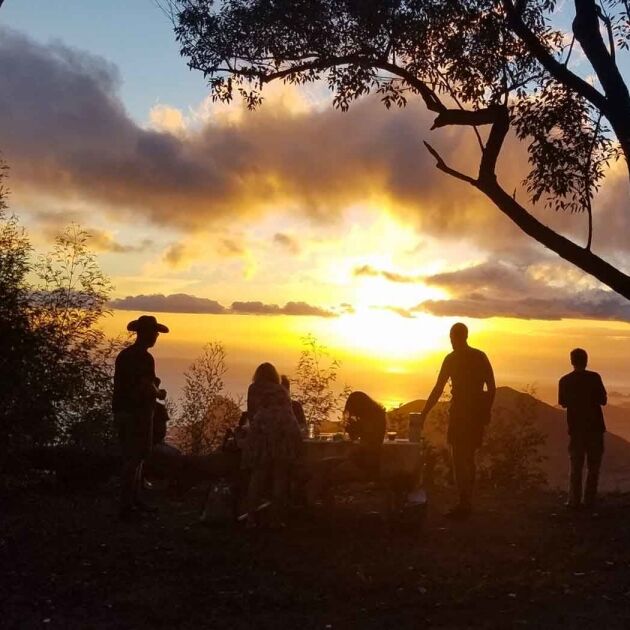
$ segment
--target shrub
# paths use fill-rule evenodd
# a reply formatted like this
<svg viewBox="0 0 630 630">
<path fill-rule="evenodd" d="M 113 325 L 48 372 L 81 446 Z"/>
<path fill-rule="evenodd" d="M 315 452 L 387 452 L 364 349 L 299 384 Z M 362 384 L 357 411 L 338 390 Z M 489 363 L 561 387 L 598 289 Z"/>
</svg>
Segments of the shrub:
<svg viewBox="0 0 630 630">
<path fill-rule="evenodd" d="M 6 188 L 2 185 L 6 170 L 0 165 L 0 383 L 0 449 L 6 453 L 41 444 L 65 444 L 93 448 L 111 443 L 113 436 L 113 425 L 110 411 L 113 361 L 121 341 L 107 339 L 97 325 L 105 314 L 111 285 L 99 268 L 93 253 L 88 248 L 89 234 L 77 226 L 72 226 L 59 235 L 51 252 L 34 262 L 27 234 L 15 216 L 7 216 Z"/>
<path fill-rule="evenodd" d="M 533 396 L 534 390 L 530 388 L 518 396 L 515 406 L 508 408 L 494 405 L 492 420 L 486 432 L 483 445 L 478 455 L 478 471 L 479 481 L 497 488 L 512 489 L 526 489 L 546 484 L 546 478 L 540 467 L 543 459 L 539 452 L 540 447 L 545 443 L 546 435 L 535 426 L 536 410 L 536 400 Z"/>
<path fill-rule="evenodd" d="M 335 393 L 334 386 L 337 380 L 340 361 L 331 358 L 326 346 L 320 344 L 314 336 L 310 334 L 302 338 L 303 347 L 296 370 L 296 375 L 293 380 L 295 397 L 301 402 L 304 410 L 307 426 L 313 425 L 318 430 L 325 421 L 331 420 L 331 416 L 340 415 L 343 409 L 347 397 L 351 390 L 346 385 L 341 392 Z"/>
<path fill-rule="evenodd" d="M 482 446 L 477 455 L 477 478 L 479 485 L 506 490 L 524 490 L 546 483 L 545 473 L 539 468 L 543 458 L 540 454 L 540 448 L 545 442 L 545 434 L 536 427 L 536 399 L 532 396 L 533 390 L 529 389 L 515 397 L 515 404 L 505 407 L 495 403 L 493 408 L 491 421 L 486 428 Z M 437 482 L 451 484 L 454 479 L 451 467 L 450 452 L 446 442 L 446 435 L 448 423 L 448 404 L 439 404 L 433 410 L 427 422 L 425 433 L 429 449 L 436 461 L 435 478 Z"/>
<path fill-rule="evenodd" d="M 211 342 L 204 346 L 201 354 L 189 367 L 185 373 L 185 383 L 175 420 L 172 435 L 175 442 L 186 452 L 193 455 L 202 455 L 213 451 L 220 445 L 227 430 L 236 426 L 241 414 L 239 402 L 224 392 L 224 376 L 227 371 L 225 349 L 221 343 Z"/>
</svg>

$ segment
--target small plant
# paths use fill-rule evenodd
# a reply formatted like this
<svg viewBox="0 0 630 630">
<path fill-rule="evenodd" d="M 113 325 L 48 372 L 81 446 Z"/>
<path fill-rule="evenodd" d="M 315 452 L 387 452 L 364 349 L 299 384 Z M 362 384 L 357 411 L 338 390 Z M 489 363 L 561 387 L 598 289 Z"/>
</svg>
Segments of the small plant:
<svg viewBox="0 0 630 630">
<path fill-rule="evenodd" d="M 478 457 L 478 473 L 480 482 L 497 488 L 514 489 L 526 489 L 546 484 L 546 477 L 540 466 L 544 459 L 539 452 L 540 447 L 545 444 L 546 436 L 535 426 L 536 410 L 535 388 L 528 387 L 519 395 L 514 407 L 507 408 L 495 405 L 492 415 L 492 420 L 487 429 L 483 444 Z"/>
<path fill-rule="evenodd" d="M 303 405 L 307 426 L 312 425 L 317 431 L 324 422 L 330 420 L 334 416 L 340 416 L 346 399 L 351 390 L 346 385 L 341 392 L 336 393 L 334 387 L 337 380 L 340 361 L 331 358 L 326 346 L 320 344 L 313 335 L 309 334 L 302 339 L 303 347 L 296 370 L 296 376 L 293 381 L 295 396 Z"/>
<path fill-rule="evenodd" d="M 185 373 L 185 383 L 179 408 L 174 424 L 173 438 L 185 452 L 194 455 L 200 455 L 210 453 L 220 445 L 227 430 L 237 425 L 241 412 L 239 402 L 224 392 L 224 377 L 227 371 L 225 349 L 220 342 L 210 342 L 203 347 L 201 355 L 189 366 Z"/>
</svg>

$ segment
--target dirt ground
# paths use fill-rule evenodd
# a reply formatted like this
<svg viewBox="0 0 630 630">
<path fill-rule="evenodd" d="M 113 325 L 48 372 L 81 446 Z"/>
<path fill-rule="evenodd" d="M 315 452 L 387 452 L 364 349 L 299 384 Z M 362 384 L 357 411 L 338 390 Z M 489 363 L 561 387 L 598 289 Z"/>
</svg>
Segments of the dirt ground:
<svg viewBox="0 0 630 630">
<path fill-rule="evenodd" d="M 5 482 L 0 493 L 0 626 L 4 628 L 428 628 L 594 628 L 630 628 L 630 496 L 607 496 L 598 515 L 564 513 L 559 495 L 540 492 L 527 496 L 481 495 L 476 513 L 467 523 L 452 523 L 441 516 L 450 498 L 448 491 L 433 491 L 425 524 L 404 532 L 393 531 L 359 499 L 339 505 L 332 514 L 296 513 L 290 528 L 283 531 L 247 530 L 236 526 L 206 527 L 197 522 L 203 493 L 195 491 L 178 504 L 155 492 L 152 497 L 161 512 L 136 524 L 121 524 L 115 518 L 114 488 L 69 493 L 44 480 L 27 486 Z"/>
</svg>

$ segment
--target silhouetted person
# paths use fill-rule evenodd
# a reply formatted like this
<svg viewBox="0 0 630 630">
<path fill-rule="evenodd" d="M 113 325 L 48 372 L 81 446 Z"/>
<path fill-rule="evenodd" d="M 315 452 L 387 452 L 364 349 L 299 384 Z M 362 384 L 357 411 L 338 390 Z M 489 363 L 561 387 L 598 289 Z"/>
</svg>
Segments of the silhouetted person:
<svg viewBox="0 0 630 630">
<path fill-rule="evenodd" d="M 307 433 L 306 420 L 302 404 L 297 400 L 296 400 L 291 397 L 291 404 L 295 417 L 303 435 Z M 289 378 L 285 375 L 281 375 L 281 385 L 286 389 L 290 396 L 291 391 Z"/>
<path fill-rule="evenodd" d="M 285 512 L 288 493 L 289 470 L 300 454 L 302 436 L 292 409 L 289 393 L 280 383 L 280 377 L 275 367 L 269 363 L 263 363 L 255 371 L 247 396 L 247 415 L 249 419 L 249 429 L 243 445 L 242 464 L 250 473 L 247 501 L 247 526 L 252 527 L 257 525 L 256 513 L 260 505 L 265 484 L 270 478 L 272 487 L 272 525 L 279 527 L 284 525 Z"/>
<path fill-rule="evenodd" d="M 384 438 L 386 430 L 386 413 L 383 407 L 362 391 L 354 391 L 348 396 L 344 409 L 344 414 L 347 418 L 346 430 L 351 440 L 358 440 L 358 448 L 351 453 L 349 460 L 356 467 L 369 479 L 374 479 L 378 477 L 380 470 L 380 464 Z"/>
<path fill-rule="evenodd" d="M 170 420 L 167 408 L 163 401 L 158 402 L 156 401 L 154 409 L 153 420 L 153 446 L 162 443 L 166 439 L 168 424 Z M 158 389 L 161 383 L 161 378 L 156 377 L 155 381 L 155 385 Z"/>
<path fill-rule="evenodd" d="M 494 400 L 496 389 L 492 367 L 485 353 L 468 345 L 468 328 L 462 323 L 455 323 L 450 330 L 450 338 L 453 350 L 444 360 L 436 383 L 429 397 L 422 413 L 425 418 L 438 401 L 449 378 L 452 388 L 447 439 L 450 446 L 454 472 L 460 502 L 446 515 L 456 518 L 464 518 L 469 515 L 472 505 L 472 496 L 476 475 L 475 455 L 482 442 L 485 425 L 489 422 L 491 406 Z"/>
<path fill-rule="evenodd" d="M 154 316 L 144 315 L 126 325 L 127 329 L 137 334 L 135 342 L 122 350 L 116 358 L 112 406 L 119 435 L 123 459 L 121 479 L 120 514 L 122 519 L 130 518 L 135 510 L 154 511 L 140 499 L 143 461 L 150 455 L 153 440 L 153 417 L 157 399 L 165 399 L 166 391 L 158 388 L 159 381 L 156 376 L 154 359 L 147 349 L 153 347 L 160 333 L 168 333 L 169 329 L 158 322 Z"/>
<path fill-rule="evenodd" d="M 577 348 L 570 352 L 570 360 L 574 370 L 560 379 L 558 399 L 561 406 L 567 409 L 567 420 L 570 439 L 569 450 L 571 467 L 570 474 L 569 495 L 567 506 L 573 508 L 579 508 L 583 502 L 585 506 L 592 507 L 596 500 L 599 474 L 604 448 L 604 439 L 605 425 L 601 407 L 607 403 L 607 394 L 599 373 L 586 370 L 588 356 L 585 350 Z M 585 458 L 587 463 L 586 487 L 582 498 L 583 468 Z"/>
</svg>

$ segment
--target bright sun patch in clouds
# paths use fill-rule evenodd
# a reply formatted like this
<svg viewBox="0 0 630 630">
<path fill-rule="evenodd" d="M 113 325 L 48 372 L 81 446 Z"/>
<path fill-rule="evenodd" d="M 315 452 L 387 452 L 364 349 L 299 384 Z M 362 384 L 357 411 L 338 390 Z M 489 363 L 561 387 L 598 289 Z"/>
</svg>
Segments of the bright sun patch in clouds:
<svg viewBox="0 0 630 630">
<path fill-rule="evenodd" d="M 404 371 L 404 366 L 397 364 L 391 364 L 391 360 L 407 360 L 425 353 L 436 351 L 444 346 L 444 341 L 448 336 L 451 320 L 446 318 L 438 318 L 428 315 L 422 315 L 412 318 L 402 318 L 394 312 L 366 308 L 358 310 L 355 314 L 344 316 L 330 323 L 331 333 L 340 345 L 345 346 L 348 350 L 379 359 L 386 363 L 390 372 Z"/>
</svg>

